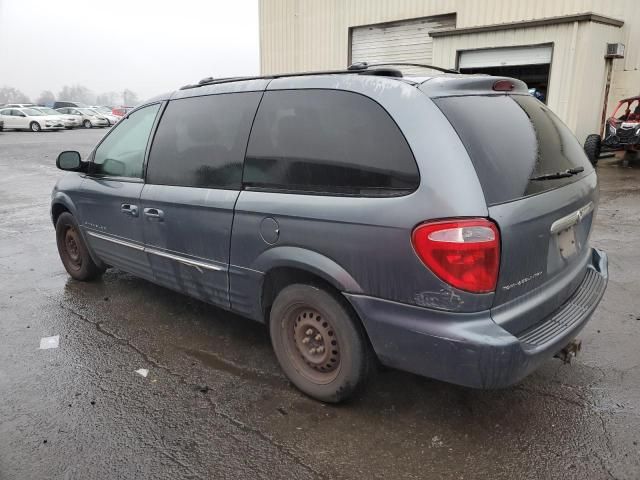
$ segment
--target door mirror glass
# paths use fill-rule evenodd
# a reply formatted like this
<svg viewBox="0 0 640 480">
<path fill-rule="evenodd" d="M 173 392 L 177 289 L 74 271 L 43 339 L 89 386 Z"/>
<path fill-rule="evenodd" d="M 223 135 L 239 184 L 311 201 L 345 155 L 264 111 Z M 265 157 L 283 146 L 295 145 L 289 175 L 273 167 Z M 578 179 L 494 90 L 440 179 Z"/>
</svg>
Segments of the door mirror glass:
<svg viewBox="0 0 640 480">
<path fill-rule="evenodd" d="M 58 155 L 56 162 L 57 168 L 67 171 L 79 171 L 81 166 L 81 157 L 78 151 L 64 151 Z"/>
</svg>

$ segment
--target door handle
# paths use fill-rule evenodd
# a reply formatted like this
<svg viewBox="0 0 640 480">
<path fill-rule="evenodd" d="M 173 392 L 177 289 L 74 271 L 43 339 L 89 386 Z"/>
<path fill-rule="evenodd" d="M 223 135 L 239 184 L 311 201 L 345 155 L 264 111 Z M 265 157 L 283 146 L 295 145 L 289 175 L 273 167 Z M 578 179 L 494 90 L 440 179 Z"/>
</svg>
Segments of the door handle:
<svg viewBox="0 0 640 480">
<path fill-rule="evenodd" d="M 121 207 L 121 212 L 127 215 L 129 215 L 133 217 L 137 217 L 138 215 L 138 208 L 136 205 L 128 204 L 122 204 Z"/>
<path fill-rule="evenodd" d="M 151 220 L 163 221 L 164 217 L 164 213 L 162 210 L 155 208 L 144 208 L 144 215 Z"/>
</svg>

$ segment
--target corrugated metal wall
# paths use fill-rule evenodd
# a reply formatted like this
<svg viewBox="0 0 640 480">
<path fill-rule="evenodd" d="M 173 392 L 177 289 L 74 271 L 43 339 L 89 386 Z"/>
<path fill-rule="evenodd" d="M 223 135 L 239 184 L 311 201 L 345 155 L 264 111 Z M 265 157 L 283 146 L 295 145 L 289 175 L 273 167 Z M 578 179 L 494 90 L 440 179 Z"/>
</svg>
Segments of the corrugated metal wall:
<svg viewBox="0 0 640 480">
<path fill-rule="evenodd" d="M 609 102 L 610 107 L 621 97 L 640 93 L 640 0 L 541 0 L 531 1 L 509 0 L 260 0 L 261 56 L 261 72 L 266 73 L 343 68 L 348 64 L 350 43 L 349 34 L 351 27 L 446 14 L 456 14 L 457 28 L 546 18 L 571 14 L 591 12 L 623 20 L 626 24 L 621 28 L 585 22 L 436 38 L 433 44 L 434 64 L 454 68 L 458 50 L 554 42 L 554 49 L 548 96 L 549 105 L 576 133 L 580 139 L 597 130 L 603 101 L 605 63 L 604 58 L 604 43 L 622 41 L 627 47 L 625 59 L 614 61 L 614 75 Z"/>
<path fill-rule="evenodd" d="M 457 13 L 457 27 L 465 27 L 544 18 L 590 11 L 625 20 L 624 39 L 628 50 L 626 58 L 618 68 L 635 69 L 640 68 L 640 0 L 543 0 L 531 1 L 509 0 L 260 0 L 261 54 L 261 71 L 267 73 L 345 67 L 348 56 L 348 35 L 349 27 L 443 14 Z"/>
</svg>

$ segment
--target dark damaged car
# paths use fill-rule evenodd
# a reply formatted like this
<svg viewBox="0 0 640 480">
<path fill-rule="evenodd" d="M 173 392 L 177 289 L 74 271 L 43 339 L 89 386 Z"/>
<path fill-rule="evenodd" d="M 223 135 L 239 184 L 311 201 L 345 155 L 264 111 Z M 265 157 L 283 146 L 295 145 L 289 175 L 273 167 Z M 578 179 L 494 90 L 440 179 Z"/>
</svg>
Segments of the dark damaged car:
<svg viewBox="0 0 640 480">
<path fill-rule="evenodd" d="M 245 79 L 208 80 L 150 101 L 131 112 L 110 131 L 83 162 L 77 152 L 62 152 L 57 167 L 74 173 L 62 177 L 53 191 L 51 212 L 62 262 L 73 279 L 93 280 L 111 266 L 266 324 L 278 360 L 288 378 L 302 391 L 322 401 L 337 402 L 349 397 L 364 383 L 377 363 L 467 387 L 494 388 L 514 384 L 566 348 L 584 327 L 600 301 L 607 283 L 607 256 L 588 244 L 598 202 L 598 178 L 573 134 L 546 106 L 530 95 L 522 82 L 513 79 L 444 73 L 429 77 L 403 77 L 397 70 L 366 68 L 351 71 Z"/>
</svg>

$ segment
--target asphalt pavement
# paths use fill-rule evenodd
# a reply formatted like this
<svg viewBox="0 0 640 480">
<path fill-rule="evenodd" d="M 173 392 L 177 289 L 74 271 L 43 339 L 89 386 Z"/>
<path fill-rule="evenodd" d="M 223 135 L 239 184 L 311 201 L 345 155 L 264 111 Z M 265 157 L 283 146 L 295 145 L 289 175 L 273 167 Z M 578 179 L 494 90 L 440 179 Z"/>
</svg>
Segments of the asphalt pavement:
<svg viewBox="0 0 640 480">
<path fill-rule="evenodd" d="M 0 479 L 172 479 L 245 478 L 524 479 L 639 479 L 640 471 L 640 164 L 625 168 L 612 159 L 600 164 L 601 201 L 591 243 L 609 253 L 610 283 L 604 299 L 582 335 L 582 354 L 570 366 L 553 359 L 517 386 L 497 391 L 472 390 L 391 370 L 382 370 L 360 397 L 343 406 L 326 405 L 307 398 L 288 383 L 278 367 L 263 326 L 111 268 L 98 283 L 80 283 L 70 279 L 59 261 L 49 211 L 50 190 L 62 173 L 55 168 L 56 154 L 67 149 L 88 153 L 106 130 L 95 129 L 59 132 L 0 132 Z M 58 348 L 40 349 L 41 338 L 59 336 Z M 146 377 L 135 371 L 148 369 Z"/>
</svg>

